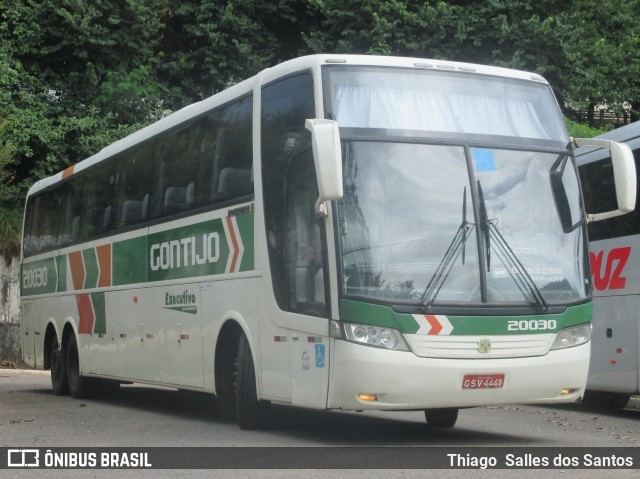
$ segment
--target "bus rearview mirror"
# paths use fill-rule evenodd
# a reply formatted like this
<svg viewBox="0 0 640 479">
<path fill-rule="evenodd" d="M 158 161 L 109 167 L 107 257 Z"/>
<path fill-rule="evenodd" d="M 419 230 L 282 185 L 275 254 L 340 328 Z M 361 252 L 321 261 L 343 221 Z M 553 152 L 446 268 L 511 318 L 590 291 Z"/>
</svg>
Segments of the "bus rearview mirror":
<svg viewBox="0 0 640 479">
<path fill-rule="evenodd" d="M 628 145 L 609 140 L 601 139 L 593 139 L 575 138 L 571 141 L 576 148 L 581 146 L 588 147 L 607 148 L 610 152 L 613 169 L 614 180 L 618 210 L 594 214 L 587 214 L 587 218 L 588 222 L 595 222 L 629 213 L 635 209 L 636 199 L 636 172 L 633 154 Z"/>
<path fill-rule="evenodd" d="M 312 146 L 315 168 L 317 177 L 319 196 L 316 202 L 316 212 L 321 216 L 326 216 L 327 211 L 325 202 L 339 199 L 343 197 L 342 167 L 341 146 L 338 124 L 335 120 L 317 119 L 306 119 L 305 126 L 312 134 Z"/>
</svg>

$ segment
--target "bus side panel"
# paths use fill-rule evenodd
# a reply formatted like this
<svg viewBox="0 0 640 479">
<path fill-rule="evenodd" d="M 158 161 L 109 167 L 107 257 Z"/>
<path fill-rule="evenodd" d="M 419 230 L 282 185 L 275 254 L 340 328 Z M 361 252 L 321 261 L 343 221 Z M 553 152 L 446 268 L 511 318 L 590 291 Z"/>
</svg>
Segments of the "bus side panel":
<svg viewBox="0 0 640 479">
<path fill-rule="evenodd" d="M 260 354 L 261 368 L 260 372 L 261 392 L 263 398 L 280 402 L 289 403 L 291 399 L 290 355 L 289 350 L 292 339 L 289 335 L 289 331 L 286 327 L 286 315 L 278 307 L 275 302 L 270 284 L 271 280 L 270 276 L 265 274 L 260 284 L 258 300 L 260 305 Z"/>
<path fill-rule="evenodd" d="M 594 313 L 592 339 L 592 350 L 587 389 L 612 392 L 627 393 L 634 393 L 638 391 L 639 374 L 638 369 L 638 357 L 640 310 L 640 295 L 629 295 L 627 296 L 596 297 L 594 301 Z"/>
<path fill-rule="evenodd" d="M 259 335 L 257 293 L 257 278 L 248 277 L 244 278 L 207 281 L 194 286 L 199 289 L 200 299 L 198 309 L 202 327 L 202 349 L 200 362 L 196 365 L 194 360 L 192 369 L 197 367 L 197 374 L 204 378 L 204 388 L 209 391 L 215 390 L 215 376 L 214 372 L 216 349 L 222 322 L 231 321 L 235 322 L 248 332 L 250 343 L 254 349 L 253 354 L 254 366 L 259 366 L 260 337 Z M 257 378 L 261 377 L 257 374 Z"/>
<path fill-rule="evenodd" d="M 70 320 L 77 328 L 79 323 L 78 310 L 75 298 L 72 294 L 71 296 L 55 296 L 35 299 L 32 301 L 33 321 L 34 347 L 33 351 L 34 363 L 30 365 L 39 368 L 43 368 L 44 364 L 44 343 L 47 326 L 50 320 L 55 323 L 57 334 L 59 335 L 57 339 L 61 341 L 66 321 Z M 80 356 L 80 365 L 83 372 L 88 371 L 88 356 L 86 346 L 87 342 L 78 337 L 78 344 Z"/>
<path fill-rule="evenodd" d="M 115 291 L 103 293 L 97 292 L 90 296 L 95 314 L 93 333 L 86 338 L 91 342 L 91 369 L 93 373 L 124 378 L 152 381 L 159 381 L 159 359 L 158 333 L 153 314 L 153 295 L 149 289 L 131 289 L 133 290 Z"/>
<path fill-rule="evenodd" d="M 153 289 L 154 297 L 151 302 L 153 308 L 146 317 L 153 320 L 153 329 L 158 331 L 160 349 L 156 356 L 160 365 L 160 382 L 200 388 L 204 388 L 203 365 L 202 319 L 204 316 L 200 299 L 201 293 L 200 283 L 165 286 Z"/>
<path fill-rule="evenodd" d="M 638 349 L 640 341 L 640 270 L 633 266 L 640 262 L 640 236 L 624 236 L 623 237 L 591 242 L 590 247 L 590 257 L 592 280 L 594 295 L 594 307 L 592 341 L 592 353 L 587 388 L 592 390 L 625 393 L 633 393 L 639 390 L 639 367 L 640 355 Z"/>
<path fill-rule="evenodd" d="M 35 351 L 34 347 L 35 337 L 34 323 L 33 306 L 33 301 L 23 301 L 22 306 L 22 341 L 23 361 L 28 365 L 32 367 L 36 367 L 35 360 Z M 40 363 L 41 366 L 44 363 Z"/>
</svg>

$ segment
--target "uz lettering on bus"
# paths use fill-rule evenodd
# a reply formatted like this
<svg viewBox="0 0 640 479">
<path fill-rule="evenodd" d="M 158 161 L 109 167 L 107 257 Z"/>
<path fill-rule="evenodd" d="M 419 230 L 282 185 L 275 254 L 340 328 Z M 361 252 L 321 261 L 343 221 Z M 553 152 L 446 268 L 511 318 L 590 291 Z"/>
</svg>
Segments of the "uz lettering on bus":
<svg viewBox="0 0 640 479">
<path fill-rule="evenodd" d="M 613 248 L 606 256 L 606 263 L 603 276 L 602 272 L 603 260 L 605 256 L 605 252 L 601 251 L 597 253 L 590 252 L 590 262 L 594 285 L 596 290 L 601 291 L 608 289 L 616 290 L 625 288 L 626 284 L 626 277 L 621 275 L 624 269 L 631 253 L 631 247 Z M 614 268 L 614 261 L 616 263 Z"/>
</svg>

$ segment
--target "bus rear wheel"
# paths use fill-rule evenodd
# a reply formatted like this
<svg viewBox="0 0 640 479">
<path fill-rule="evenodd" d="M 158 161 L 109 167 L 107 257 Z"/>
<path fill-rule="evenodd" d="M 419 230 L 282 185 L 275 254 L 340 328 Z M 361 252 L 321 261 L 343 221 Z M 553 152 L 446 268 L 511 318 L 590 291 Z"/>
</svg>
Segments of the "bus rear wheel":
<svg viewBox="0 0 640 479">
<path fill-rule="evenodd" d="M 64 347 L 59 349 L 57 337 L 54 336 L 51 343 L 50 352 L 50 359 L 51 379 L 52 387 L 54 394 L 60 396 L 65 395 L 69 395 L 69 389 L 67 376 L 66 357 L 66 350 Z"/>
<path fill-rule="evenodd" d="M 85 378 L 81 376 L 79 365 L 79 354 L 77 345 L 77 341 L 74 334 L 70 334 L 66 346 L 66 363 L 68 386 L 72 397 L 78 399 L 86 398 L 92 394 L 94 388 L 94 384 L 91 378 Z"/>
<path fill-rule="evenodd" d="M 250 347 L 247 339 L 245 335 L 241 334 L 239 339 L 238 350 L 236 385 L 236 417 L 239 427 L 244 430 L 251 430 L 258 429 L 264 425 L 266 403 L 257 399 L 257 386 L 253 359 Z"/>
<path fill-rule="evenodd" d="M 457 408 L 441 408 L 437 409 L 428 409 L 424 411 L 425 418 L 429 426 L 445 428 L 453 427 L 457 421 L 459 409 Z"/>
</svg>

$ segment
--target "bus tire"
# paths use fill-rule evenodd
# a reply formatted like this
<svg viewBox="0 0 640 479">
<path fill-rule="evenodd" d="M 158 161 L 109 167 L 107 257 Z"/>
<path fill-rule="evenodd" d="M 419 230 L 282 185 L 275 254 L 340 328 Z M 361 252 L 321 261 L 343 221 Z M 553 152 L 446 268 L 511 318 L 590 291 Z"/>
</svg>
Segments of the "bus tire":
<svg viewBox="0 0 640 479">
<path fill-rule="evenodd" d="M 264 410 L 265 404 L 257 398 L 257 388 L 254 364 L 251 351 L 248 341 L 245 335 L 241 334 L 239 340 L 238 351 L 236 386 L 236 417 L 239 427 L 244 430 L 252 430 L 260 428 L 263 424 L 264 420 Z"/>
<path fill-rule="evenodd" d="M 592 409 L 600 409 L 604 410 L 614 408 L 620 409 L 626 406 L 630 398 L 630 394 L 605 392 L 605 391 L 586 390 L 581 402 L 584 407 Z"/>
<path fill-rule="evenodd" d="M 611 393 L 610 395 L 609 402 L 610 406 L 618 409 L 622 409 L 626 407 L 631 397 L 631 394 L 619 393 Z"/>
<path fill-rule="evenodd" d="M 79 362 L 79 354 L 77 345 L 77 341 L 74 334 L 70 334 L 66 346 L 66 366 L 69 390 L 73 398 L 78 399 L 89 397 L 93 391 L 93 384 L 91 378 L 82 377 L 80 373 Z"/>
<path fill-rule="evenodd" d="M 459 408 L 440 408 L 438 409 L 428 409 L 424 411 L 425 418 L 429 427 L 449 428 L 454 426 L 457 423 Z"/>
<path fill-rule="evenodd" d="M 606 393 L 599 391 L 590 390 L 586 390 L 583 396 L 581 401 L 581 405 L 587 408 L 597 409 L 601 409 L 607 407 L 608 398 Z"/>
<path fill-rule="evenodd" d="M 54 336 L 52 340 L 50 351 L 50 359 L 51 381 L 54 394 L 58 396 L 69 395 L 69 389 L 67 376 L 66 357 L 66 349 L 63 344 L 62 348 L 58 349 L 58 342 L 57 337 Z"/>
</svg>

